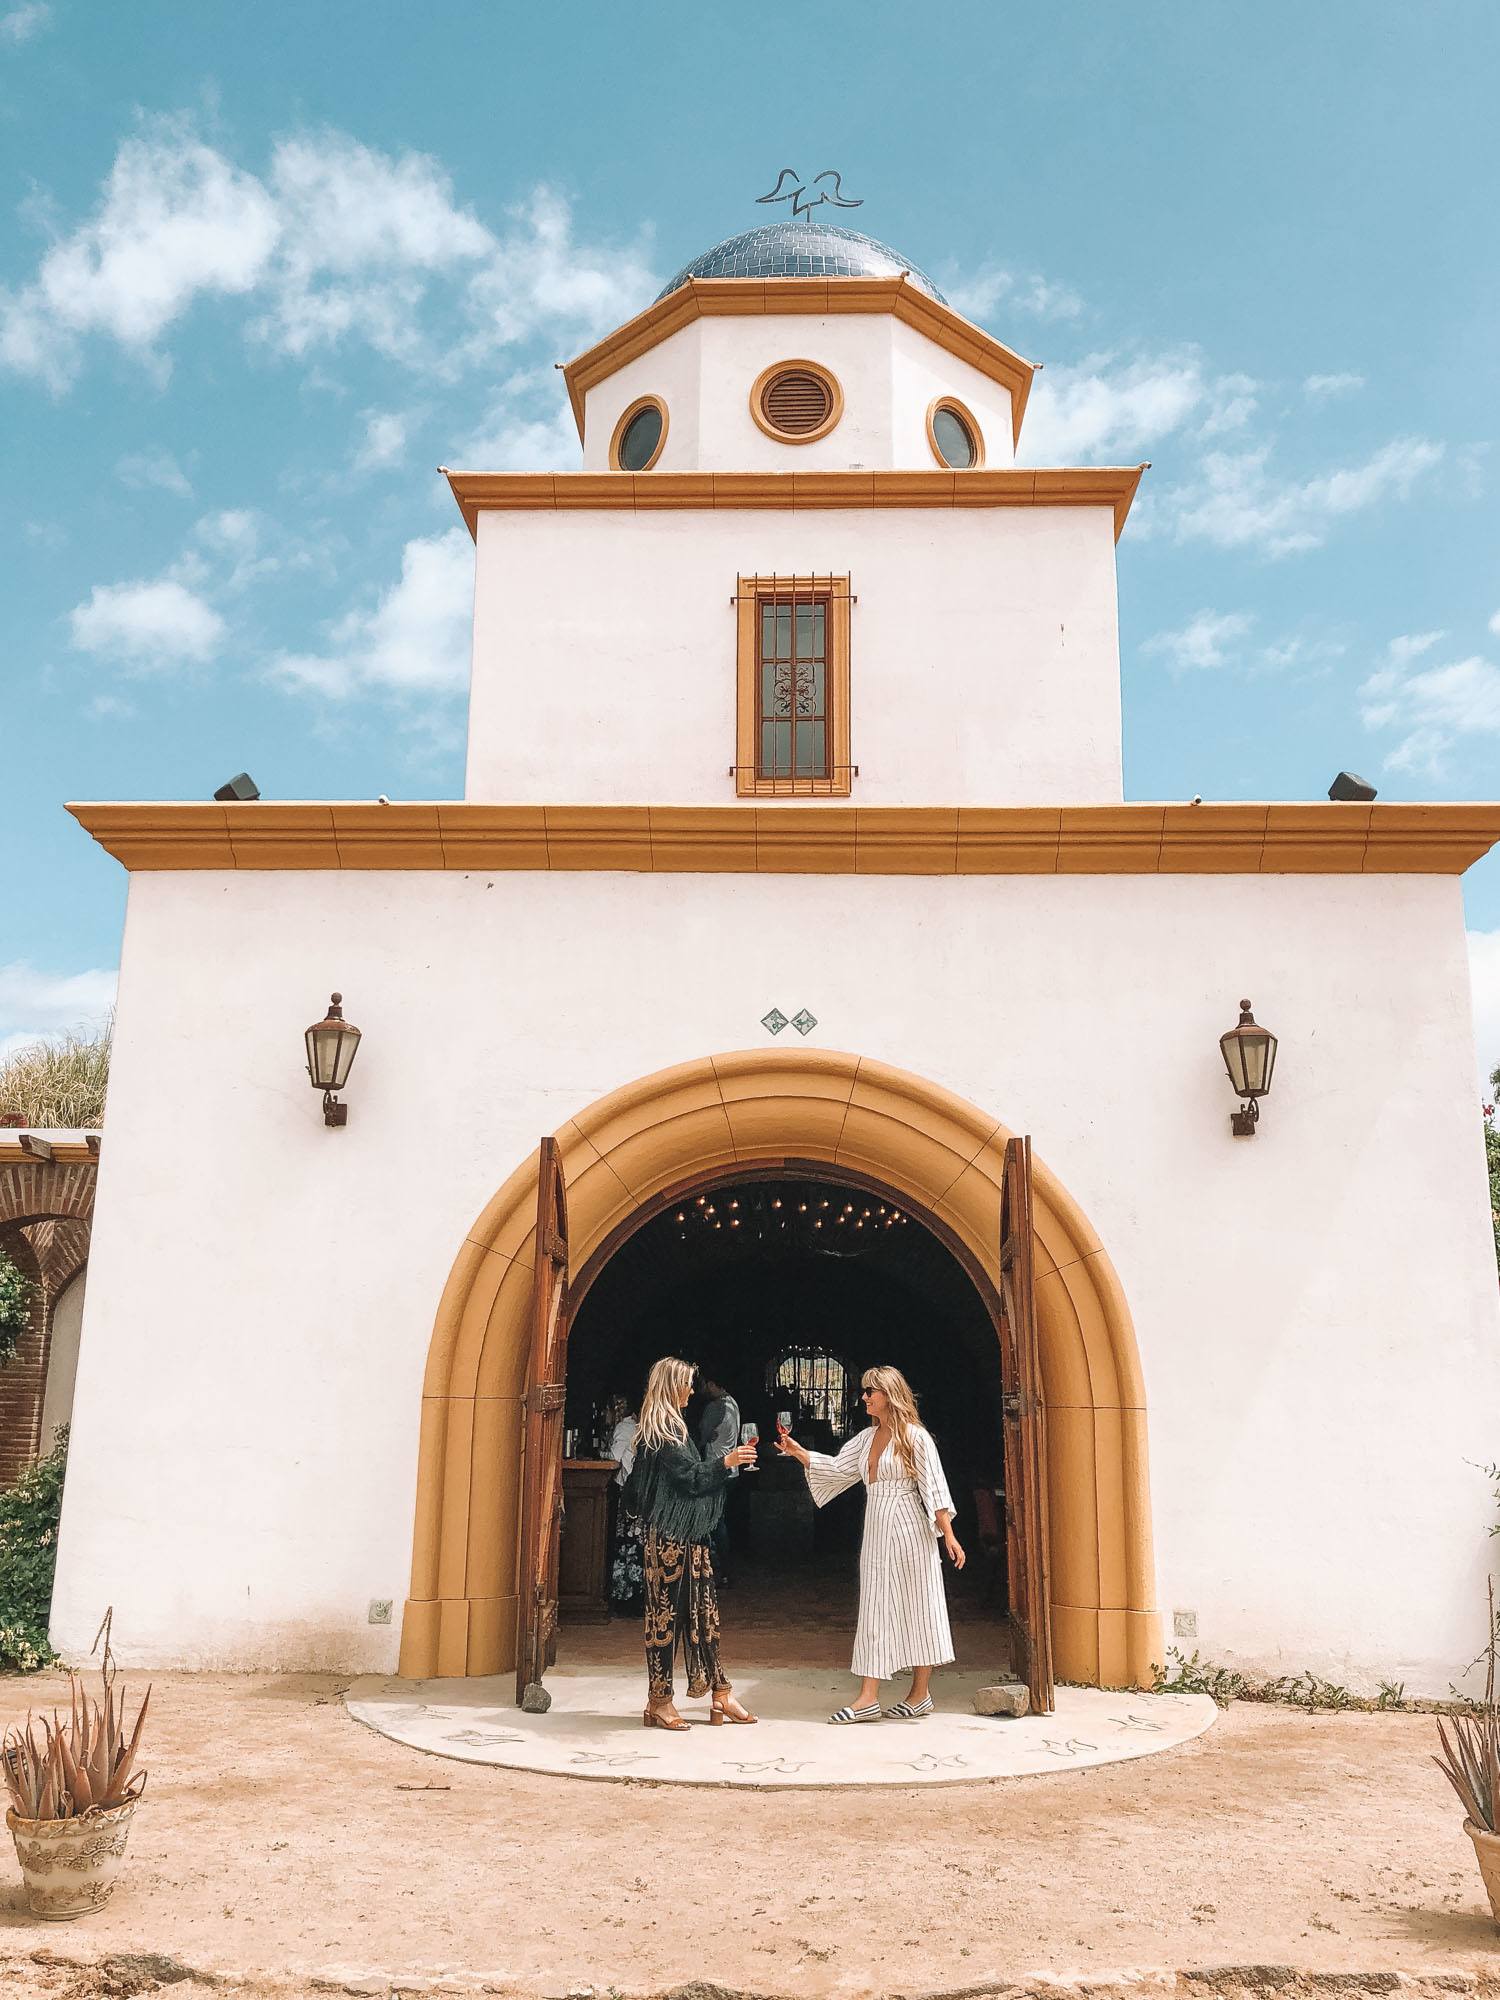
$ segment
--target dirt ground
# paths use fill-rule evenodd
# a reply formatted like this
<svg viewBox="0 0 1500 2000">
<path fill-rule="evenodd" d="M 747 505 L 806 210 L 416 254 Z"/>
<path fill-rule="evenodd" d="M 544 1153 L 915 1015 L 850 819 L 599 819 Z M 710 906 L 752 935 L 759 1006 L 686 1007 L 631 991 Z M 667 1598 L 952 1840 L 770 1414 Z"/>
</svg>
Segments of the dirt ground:
<svg viewBox="0 0 1500 2000">
<path fill-rule="evenodd" d="M 33 1922 L 12 1860 L 0 1872 L 0 1995 L 9 2000 L 110 2000 L 162 1989 L 188 2000 L 213 1991 L 286 1999 L 320 1993 L 488 1992 L 514 2000 L 575 1993 L 657 1995 L 700 1981 L 696 1995 L 951 1996 L 1048 1989 L 1146 1993 L 1500 1990 L 1500 1947 L 1457 1807 L 1430 1758 L 1435 1726 L 1426 1715 L 1320 1714 L 1236 1704 L 1203 1739 L 1176 1752 L 1094 1771 L 944 1789 L 765 1795 L 543 1777 L 435 1759 L 377 1737 L 347 1717 L 335 1678 L 158 1674 L 149 1733 L 151 1779 L 113 1904 L 96 1916 L 64 1926 Z M 0 1680 L 0 1720 L 62 1696 L 61 1676 Z"/>
</svg>

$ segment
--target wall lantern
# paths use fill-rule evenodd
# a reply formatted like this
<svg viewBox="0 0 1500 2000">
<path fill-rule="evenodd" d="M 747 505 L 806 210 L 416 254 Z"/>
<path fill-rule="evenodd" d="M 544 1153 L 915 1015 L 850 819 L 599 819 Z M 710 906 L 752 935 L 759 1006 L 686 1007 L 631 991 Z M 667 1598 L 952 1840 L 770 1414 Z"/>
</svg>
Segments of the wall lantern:
<svg viewBox="0 0 1500 2000">
<path fill-rule="evenodd" d="M 1220 1045 L 1231 1084 L 1238 1095 L 1248 1101 L 1230 1115 L 1234 1136 L 1254 1136 L 1259 1118 L 1258 1100 L 1270 1090 L 1278 1044 L 1276 1036 L 1254 1021 L 1250 999 L 1242 999 L 1239 1023 L 1220 1038 Z"/>
<path fill-rule="evenodd" d="M 327 1017 L 305 1030 L 306 1066 L 312 1087 L 322 1090 L 325 1125 L 342 1128 L 347 1122 L 348 1107 L 336 1100 L 336 1094 L 344 1088 L 361 1038 L 361 1030 L 343 1019 L 340 992 L 331 995 Z"/>
</svg>

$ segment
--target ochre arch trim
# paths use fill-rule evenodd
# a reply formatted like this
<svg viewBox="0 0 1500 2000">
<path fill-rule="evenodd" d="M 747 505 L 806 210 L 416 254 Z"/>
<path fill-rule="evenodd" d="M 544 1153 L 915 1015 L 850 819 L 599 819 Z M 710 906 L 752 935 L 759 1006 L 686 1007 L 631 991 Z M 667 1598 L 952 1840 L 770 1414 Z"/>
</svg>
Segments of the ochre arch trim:
<svg viewBox="0 0 1500 2000">
<path fill-rule="evenodd" d="M 573 1269 L 645 1200 L 696 1173 L 794 1156 L 874 1174 L 933 1211 L 990 1270 L 997 1264 L 1000 1184 L 1007 1129 L 943 1087 L 882 1063 L 840 1052 L 755 1050 L 717 1055 L 656 1073 L 608 1094 L 562 1126 L 557 1135 L 568 1184 Z M 513 1665 L 522 1397 L 538 1181 L 534 1154 L 498 1190 L 461 1245 L 438 1307 L 424 1383 L 411 1592 L 404 1609 L 399 1669 L 406 1676 L 496 1674 Z M 1059 1678 L 1115 1686 L 1144 1683 L 1162 1656 L 1151 1540 L 1144 1387 L 1130 1314 L 1108 1256 L 1075 1202 L 1041 1163 L 1035 1165 L 1036 1268 L 1041 1357 L 1048 1416 L 1048 1485 L 1055 1662 Z"/>
</svg>

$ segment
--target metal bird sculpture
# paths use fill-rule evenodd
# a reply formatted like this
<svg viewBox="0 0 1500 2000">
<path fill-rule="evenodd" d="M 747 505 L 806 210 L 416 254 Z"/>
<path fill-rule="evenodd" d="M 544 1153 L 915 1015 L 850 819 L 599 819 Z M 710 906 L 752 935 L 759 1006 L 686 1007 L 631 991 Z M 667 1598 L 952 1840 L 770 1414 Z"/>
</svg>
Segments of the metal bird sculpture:
<svg viewBox="0 0 1500 2000">
<path fill-rule="evenodd" d="M 841 174 L 835 170 L 825 170 L 814 177 L 812 186 L 819 191 L 810 195 L 807 187 L 793 168 L 785 167 L 780 170 L 777 181 L 771 192 L 756 198 L 758 205 L 791 200 L 793 217 L 806 215 L 819 205 L 826 203 L 837 207 L 850 208 L 863 205 L 862 198 L 845 197 L 841 191 Z M 831 181 L 831 189 L 825 189 L 822 184 Z"/>
</svg>

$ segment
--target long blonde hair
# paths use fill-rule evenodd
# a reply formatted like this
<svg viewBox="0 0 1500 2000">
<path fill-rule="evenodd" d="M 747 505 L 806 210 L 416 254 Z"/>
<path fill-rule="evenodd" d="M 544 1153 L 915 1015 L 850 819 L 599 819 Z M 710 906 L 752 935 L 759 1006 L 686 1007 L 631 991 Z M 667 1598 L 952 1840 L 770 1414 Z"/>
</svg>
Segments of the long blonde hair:
<svg viewBox="0 0 1500 2000">
<path fill-rule="evenodd" d="M 920 1442 L 912 1433 L 921 1427 L 915 1395 L 903 1374 L 893 1366 L 879 1365 L 866 1370 L 861 1379 L 862 1389 L 879 1389 L 887 1399 L 886 1421 L 891 1432 L 893 1449 L 911 1478 L 918 1478 L 916 1455 Z"/>
<path fill-rule="evenodd" d="M 693 1365 L 669 1355 L 657 1360 L 651 1367 L 641 1408 L 636 1443 L 637 1450 L 658 1448 L 670 1442 L 685 1443 L 689 1434 L 680 1407 L 684 1392 L 691 1389 L 695 1373 Z"/>
</svg>

